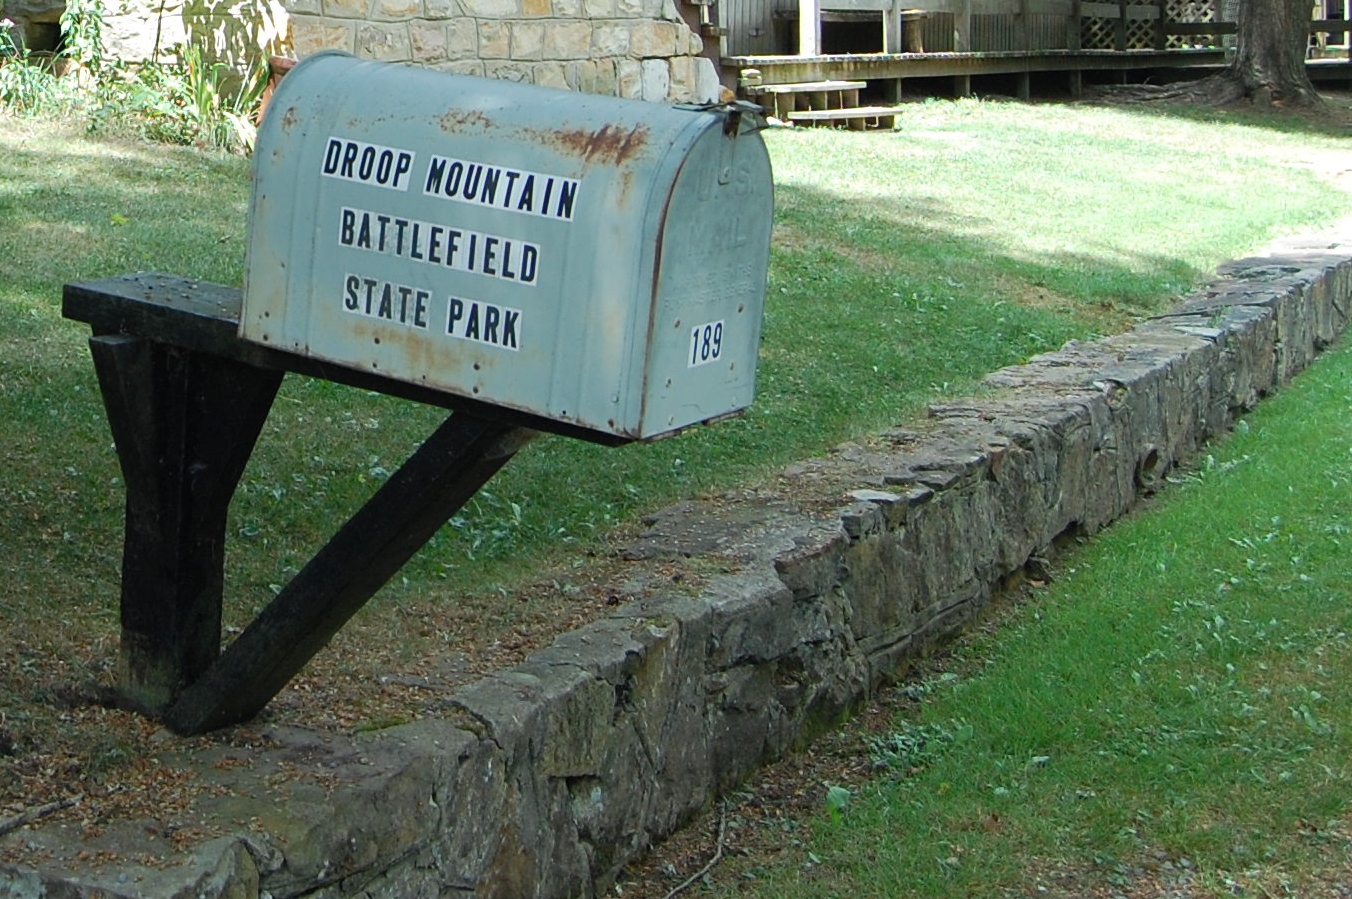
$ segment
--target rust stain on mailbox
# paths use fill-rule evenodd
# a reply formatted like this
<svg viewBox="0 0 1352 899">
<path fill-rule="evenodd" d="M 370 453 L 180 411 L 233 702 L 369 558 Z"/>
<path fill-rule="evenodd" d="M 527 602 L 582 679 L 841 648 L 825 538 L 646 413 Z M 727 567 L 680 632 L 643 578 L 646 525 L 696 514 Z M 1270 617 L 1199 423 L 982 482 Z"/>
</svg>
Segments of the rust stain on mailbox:
<svg viewBox="0 0 1352 899">
<path fill-rule="evenodd" d="M 545 141 L 553 140 L 566 152 L 576 155 L 588 163 L 599 163 L 620 166 L 642 151 L 646 146 L 651 133 L 648 127 L 641 125 L 628 132 L 609 123 L 595 131 L 573 130 L 548 133 L 538 132 Z"/>
<path fill-rule="evenodd" d="M 241 337 L 518 410 L 604 438 L 649 439 L 744 409 L 753 399 L 773 204 L 770 164 L 753 116 L 736 109 L 671 107 L 442 73 L 323 53 L 299 63 L 280 84 L 274 107 L 258 135 Z"/>
</svg>

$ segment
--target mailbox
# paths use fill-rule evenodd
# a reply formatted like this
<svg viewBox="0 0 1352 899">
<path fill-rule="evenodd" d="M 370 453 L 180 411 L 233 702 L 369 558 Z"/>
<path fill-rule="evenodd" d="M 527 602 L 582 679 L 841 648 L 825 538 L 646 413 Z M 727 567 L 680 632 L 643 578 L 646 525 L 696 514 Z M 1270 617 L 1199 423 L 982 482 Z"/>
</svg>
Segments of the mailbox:
<svg viewBox="0 0 1352 899">
<path fill-rule="evenodd" d="M 595 434 L 598 440 L 648 439 L 744 409 L 752 400 L 766 281 L 773 202 L 770 164 L 755 115 L 741 107 L 674 107 L 471 77 L 322 53 L 301 62 L 283 78 L 257 136 L 241 338 L 516 410 Z"/>
</svg>

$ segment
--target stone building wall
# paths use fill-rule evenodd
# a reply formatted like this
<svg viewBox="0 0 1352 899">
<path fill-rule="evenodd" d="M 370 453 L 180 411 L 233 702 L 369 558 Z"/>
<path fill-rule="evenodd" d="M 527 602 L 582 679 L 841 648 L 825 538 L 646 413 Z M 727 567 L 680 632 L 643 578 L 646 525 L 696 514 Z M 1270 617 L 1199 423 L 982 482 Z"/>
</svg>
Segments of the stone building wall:
<svg viewBox="0 0 1352 899">
<path fill-rule="evenodd" d="M 104 40 L 106 57 L 138 62 L 163 57 L 176 47 L 190 45 L 201 51 L 206 59 L 225 63 L 242 72 L 251 64 L 264 63 L 269 55 L 285 53 L 288 48 L 288 16 L 281 0 L 115 0 L 105 3 Z"/>
<path fill-rule="evenodd" d="M 702 102 L 718 99 L 721 87 L 713 61 L 703 56 L 704 42 L 684 21 L 672 0 L 290 0 L 294 49 L 299 58 L 324 49 L 337 49 L 375 60 L 413 63 L 453 72 L 658 102 Z"/>
</svg>

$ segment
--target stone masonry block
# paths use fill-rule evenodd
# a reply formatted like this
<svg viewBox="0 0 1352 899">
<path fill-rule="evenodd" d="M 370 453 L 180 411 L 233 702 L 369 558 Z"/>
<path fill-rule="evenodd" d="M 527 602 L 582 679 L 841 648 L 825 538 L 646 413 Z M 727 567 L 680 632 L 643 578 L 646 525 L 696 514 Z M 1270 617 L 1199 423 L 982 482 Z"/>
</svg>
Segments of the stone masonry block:
<svg viewBox="0 0 1352 899">
<path fill-rule="evenodd" d="M 530 63 L 525 63 L 508 60 L 484 60 L 483 65 L 483 76 L 520 83 L 531 83 L 534 72 L 534 66 Z"/>
<path fill-rule="evenodd" d="M 614 57 L 622 57 L 629 53 L 630 30 L 628 26 L 620 24 L 598 24 L 594 26 L 592 33 L 591 55 L 595 58 Z"/>
<path fill-rule="evenodd" d="M 485 61 L 507 60 L 512 58 L 511 47 L 511 31 L 508 23 L 494 20 L 480 20 L 478 24 L 478 56 Z"/>
<path fill-rule="evenodd" d="M 405 21 L 419 16 L 422 11 L 422 0 L 374 0 L 372 12 L 372 18 L 377 21 Z"/>
<path fill-rule="evenodd" d="M 446 57 L 450 60 L 468 60 L 473 62 L 476 74 L 482 74 L 482 66 L 478 61 L 478 29 L 474 19 L 458 18 L 448 22 L 446 26 Z"/>
<path fill-rule="evenodd" d="M 641 98 L 643 89 L 643 72 L 641 63 L 636 60 L 628 59 L 621 59 L 616 62 L 617 96 L 634 99 Z"/>
<path fill-rule="evenodd" d="M 509 23 L 511 58 L 521 61 L 539 60 L 543 58 L 545 32 L 547 27 L 546 23 L 534 21 L 518 21 Z M 535 83 L 540 84 L 546 83 L 537 78 Z"/>
<path fill-rule="evenodd" d="M 372 0 L 323 0 L 323 9 L 326 16 L 331 18 L 350 19 L 366 19 L 370 14 Z"/>
<path fill-rule="evenodd" d="M 412 50 L 407 26 L 403 24 L 382 25 L 372 24 L 363 24 L 358 27 L 356 37 L 357 55 L 369 59 L 391 62 L 409 61 L 412 57 Z"/>
<path fill-rule="evenodd" d="M 423 0 L 424 12 L 425 17 L 432 20 L 439 20 L 452 18 L 463 13 L 457 0 Z"/>
<path fill-rule="evenodd" d="M 672 22 L 640 21 L 631 26 L 629 45 L 629 53 L 636 58 L 651 59 L 671 57 L 676 53 L 677 28 Z"/>
<path fill-rule="evenodd" d="M 598 67 L 596 62 L 590 59 L 570 61 L 564 65 L 564 72 L 567 86 L 573 90 L 590 93 L 597 93 L 596 87 Z"/>
<path fill-rule="evenodd" d="M 664 102 L 668 99 L 671 85 L 669 63 L 664 59 L 643 59 L 641 73 L 641 99 L 647 101 Z"/>
<path fill-rule="evenodd" d="M 568 66 L 572 64 L 552 61 L 539 62 L 531 67 L 531 76 L 532 82 L 543 87 L 553 87 L 562 90 L 575 90 L 573 84 L 568 78 Z"/>
<path fill-rule="evenodd" d="M 520 15 L 520 0 L 459 0 L 466 15 L 482 19 L 491 19 L 501 21 L 509 19 Z"/>
<path fill-rule="evenodd" d="M 452 74 L 480 77 L 486 77 L 484 63 L 477 59 L 461 59 L 439 64 L 435 67 L 441 71 L 445 71 Z"/>
<path fill-rule="evenodd" d="M 444 23 L 424 22 L 418 22 L 409 24 L 409 33 L 414 62 L 437 62 L 447 58 L 446 27 Z"/>
<path fill-rule="evenodd" d="M 333 49 L 352 53 L 355 48 L 355 29 L 351 24 L 334 22 L 326 20 L 305 18 L 293 22 L 292 37 L 295 50 L 301 57 L 325 50 Z"/>
<path fill-rule="evenodd" d="M 546 31 L 543 58 L 563 61 L 567 60 L 584 59 L 590 55 L 593 29 L 591 22 L 551 22 L 551 27 Z"/>
</svg>

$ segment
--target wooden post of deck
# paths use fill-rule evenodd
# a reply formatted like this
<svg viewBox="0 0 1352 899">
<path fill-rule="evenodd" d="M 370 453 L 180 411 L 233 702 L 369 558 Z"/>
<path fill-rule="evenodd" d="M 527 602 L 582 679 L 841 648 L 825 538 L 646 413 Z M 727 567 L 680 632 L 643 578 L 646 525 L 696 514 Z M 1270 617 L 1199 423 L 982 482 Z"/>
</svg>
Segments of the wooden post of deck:
<svg viewBox="0 0 1352 899">
<path fill-rule="evenodd" d="M 952 7 L 954 11 L 954 51 L 961 53 L 972 52 L 971 31 L 972 0 L 958 0 Z M 971 95 L 971 80 L 970 75 L 954 75 L 954 93 L 956 97 L 965 97 Z"/>
<path fill-rule="evenodd" d="M 1155 39 L 1155 49 L 1160 52 L 1164 52 L 1167 48 L 1168 37 L 1167 26 L 1167 0 L 1156 0 L 1156 19 L 1154 31 Z"/>
<path fill-rule="evenodd" d="M 954 15 L 954 28 L 955 42 L 954 51 L 962 53 L 971 52 L 971 0 L 959 0 L 953 5 Z"/>
<path fill-rule="evenodd" d="M 820 0 L 798 0 L 798 9 L 799 17 L 798 24 L 799 30 L 798 51 L 800 56 L 820 56 L 821 39 Z"/>
<path fill-rule="evenodd" d="M 1128 48 L 1128 6 L 1126 0 L 1119 0 L 1118 17 L 1115 30 L 1115 48 L 1118 53 L 1126 52 Z"/>
<path fill-rule="evenodd" d="M 1016 23 L 1016 33 L 1017 49 L 1026 52 L 1032 49 L 1032 40 L 1029 22 L 1029 10 L 1030 0 L 1020 0 Z M 1016 95 L 1019 100 L 1026 101 L 1031 100 L 1031 67 L 1017 74 L 1016 79 Z"/>
<path fill-rule="evenodd" d="M 1072 53 L 1078 53 L 1082 47 L 1083 14 L 1082 0 L 1072 0 L 1067 47 Z M 1069 73 L 1069 87 L 1072 99 L 1081 99 L 1083 94 L 1083 86 L 1082 71 L 1078 67 L 1072 69 Z"/>
</svg>

